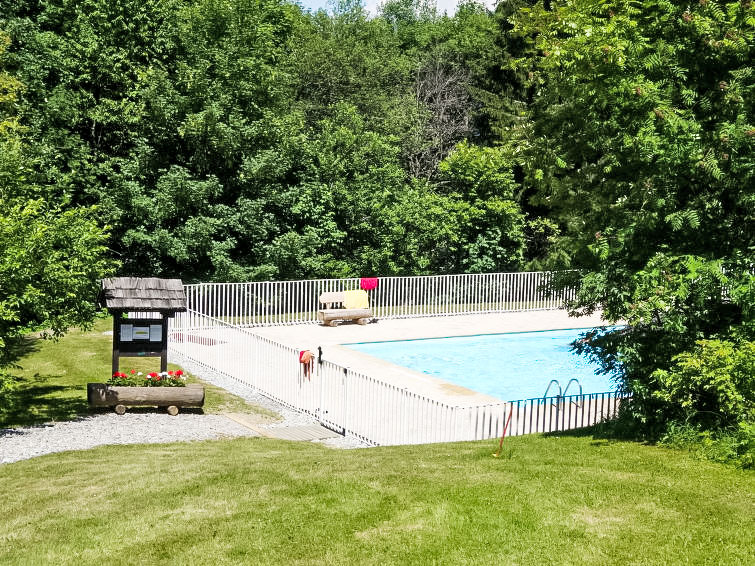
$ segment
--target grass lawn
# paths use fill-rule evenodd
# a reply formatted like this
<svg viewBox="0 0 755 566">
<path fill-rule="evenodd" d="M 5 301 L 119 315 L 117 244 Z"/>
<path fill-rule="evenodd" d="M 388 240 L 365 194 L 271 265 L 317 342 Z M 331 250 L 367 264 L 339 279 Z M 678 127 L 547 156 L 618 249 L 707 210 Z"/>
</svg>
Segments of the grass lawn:
<svg viewBox="0 0 755 566">
<path fill-rule="evenodd" d="M 86 332 L 74 329 L 59 341 L 43 340 L 36 336 L 28 336 L 20 346 L 18 367 L 10 370 L 10 374 L 18 378 L 18 387 L 11 393 L 12 399 L 11 409 L 4 411 L 0 407 L 0 428 L 27 426 L 52 421 L 69 420 L 78 416 L 101 412 L 106 409 L 89 410 L 86 399 L 86 382 L 105 382 L 111 376 L 112 336 L 103 333 L 112 329 L 112 318 L 99 319 L 92 330 Z M 270 412 L 246 402 L 242 399 L 208 383 L 204 383 L 206 390 L 204 413 L 236 412 L 258 412 L 271 416 Z M 159 358 L 121 358 L 121 371 L 127 371 L 132 368 L 143 371 L 159 371 Z M 189 375 L 188 382 L 202 382 L 195 377 Z M 169 369 L 179 369 L 175 364 L 169 364 Z"/>
<path fill-rule="evenodd" d="M 114 446 L 52 455 L 0 466 L 0 564 L 398 564 L 701 564 L 751 564 L 755 551 L 755 474 L 689 458 L 685 453 L 632 443 L 599 441 L 589 436 L 527 436 L 507 440 L 506 458 L 492 459 L 495 442 L 466 443 L 338 451 L 318 445 L 255 438 L 159 445 Z"/>
<path fill-rule="evenodd" d="M 686 453 L 633 443 L 606 441 L 583 433 L 557 436 L 530 436 L 507 439 L 501 459 L 492 458 L 496 441 L 338 451 L 314 444 L 254 438 L 157 445 L 106 446 L 91 450 L 54 454 L 0 466 L 0 565 L 165 564 L 336 564 L 507 564 L 530 565 L 557 564 L 752 564 L 755 548 L 755 473 L 695 460 Z M 28 339 L 16 373 L 20 380 L 15 409 L 1 417 L 0 428 L 86 415 L 85 382 L 103 380 L 110 374 L 110 321 L 103 320 L 90 333 L 73 332 L 58 343 Z M 214 387 L 207 392 L 209 411 L 256 410 L 241 400 Z M 154 369 L 155 360 L 132 359 L 137 369 Z"/>
</svg>

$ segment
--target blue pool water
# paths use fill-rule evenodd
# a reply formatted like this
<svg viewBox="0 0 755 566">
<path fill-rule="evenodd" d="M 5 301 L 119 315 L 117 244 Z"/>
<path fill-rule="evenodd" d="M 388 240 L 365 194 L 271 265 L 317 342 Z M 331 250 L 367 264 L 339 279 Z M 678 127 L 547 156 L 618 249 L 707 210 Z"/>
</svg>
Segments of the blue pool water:
<svg viewBox="0 0 755 566">
<path fill-rule="evenodd" d="M 346 344 L 350 348 L 385 360 L 506 401 L 542 397 L 551 379 L 557 379 L 563 388 L 571 378 L 578 378 L 584 393 L 615 391 L 616 386 L 608 375 L 596 375 L 597 365 L 571 352 L 571 345 L 586 329 L 571 329 L 551 331 L 485 335 L 401 341 Z M 568 391 L 569 395 L 579 393 L 579 388 L 572 384 Z M 549 396 L 557 394 L 559 388 L 551 388 Z"/>
</svg>

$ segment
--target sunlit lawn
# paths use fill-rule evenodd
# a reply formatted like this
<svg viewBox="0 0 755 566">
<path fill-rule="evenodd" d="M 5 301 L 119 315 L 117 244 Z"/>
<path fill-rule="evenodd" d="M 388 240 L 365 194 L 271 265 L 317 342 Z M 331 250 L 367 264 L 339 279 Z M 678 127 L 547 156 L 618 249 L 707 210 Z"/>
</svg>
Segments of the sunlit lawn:
<svg viewBox="0 0 755 566">
<path fill-rule="evenodd" d="M 755 473 L 694 460 L 686 453 L 633 443 L 607 441 L 581 433 L 558 437 L 529 436 L 507 439 L 502 458 L 494 459 L 495 441 L 340 451 L 309 443 L 295 443 L 257 438 L 157 445 L 108 446 L 86 451 L 56 454 L 0 466 L 0 565 L 9 564 L 441 564 L 663 564 L 752 564 L 755 548 Z M 110 372 L 110 321 L 104 319 L 88 334 L 75 331 L 58 343 L 30 339 L 15 374 L 21 379 L 14 410 L 2 417 L 2 427 L 87 415 L 85 383 L 105 380 Z M 208 392 L 209 411 L 256 410 L 238 398 L 215 388 Z M 139 369 L 153 369 L 158 360 L 133 360 Z"/>
<path fill-rule="evenodd" d="M 755 477 L 753 473 L 694 460 L 683 453 L 632 443 L 601 441 L 588 436 L 553 437 L 531 436 L 511 439 L 502 459 L 490 457 L 496 443 L 468 443 L 339 451 L 309 443 L 292 443 L 260 438 L 162 445 L 103 447 L 89 451 L 58 454 L 0 466 L 0 564 L 519 564 L 536 565 L 553 564 L 751 564 L 755 551 Z"/>
<path fill-rule="evenodd" d="M 111 374 L 112 337 L 103 333 L 112 329 L 112 318 L 98 320 L 92 330 L 84 332 L 75 328 L 59 341 L 44 340 L 32 335 L 22 343 L 16 368 L 9 371 L 19 379 L 17 390 L 11 394 L 13 403 L 9 411 L 0 411 L 0 428 L 25 426 L 52 421 L 67 420 L 94 412 L 88 408 L 86 397 L 86 382 L 105 382 Z M 265 412 L 222 389 L 205 383 L 206 391 L 204 412 Z M 121 370 L 126 371 L 131 368 L 146 371 L 159 371 L 159 358 L 121 358 Z M 189 382 L 199 382 L 194 376 L 189 376 Z M 174 365 L 170 365 L 168 369 L 179 369 Z"/>
</svg>

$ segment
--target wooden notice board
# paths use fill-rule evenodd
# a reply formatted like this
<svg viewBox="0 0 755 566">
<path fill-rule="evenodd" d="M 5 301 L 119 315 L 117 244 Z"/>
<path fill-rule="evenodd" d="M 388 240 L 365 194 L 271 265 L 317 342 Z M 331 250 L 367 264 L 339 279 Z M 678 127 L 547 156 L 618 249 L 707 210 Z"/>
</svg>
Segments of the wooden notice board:
<svg viewBox="0 0 755 566">
<path fill-rule="evenodd" d="M 113 342 L 113 373 L 119 371 L 119 357 L 161 357 L 160 371 L 167 371 L 167 363 L 168 323 L 168 318 L 142 318 L 132 319 L 114 315 Z"/>
</svg>

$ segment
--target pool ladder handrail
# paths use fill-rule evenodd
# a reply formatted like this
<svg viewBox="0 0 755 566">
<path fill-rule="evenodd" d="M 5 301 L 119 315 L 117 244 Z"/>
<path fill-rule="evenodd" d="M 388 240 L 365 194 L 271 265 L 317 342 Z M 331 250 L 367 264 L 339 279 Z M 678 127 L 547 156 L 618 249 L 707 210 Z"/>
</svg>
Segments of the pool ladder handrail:
<svg viewBox="0 0 755 566">
<path fill-rule="evenodd" d="M 572 383 L 576 383 L 576 384 L 579 388 L 579 396 L 582 397 L 583 395 L 583 389 L 578 379 L 574 378 L 571 378 L 564 389 L 562 396 L 566 398 L 568 390 Z"/>
<path fill-rule="evenodd" d="M 550 390 L 551 386 L 555 383 L 559 390 L 559 394 L 555 397 L 562 397 L 562 389 L 558 380 L 554 379 L 552 379 L 549 383 L 544 394 L 542 398 L 546 399 Z"/>
<path fill-rule="evenodd" d="M 547 397 L 550 390 L 551 386 L 555 383 L 559 390 L 559 394 L 555 396 L 558 404 L 558 400 L 566 397 L 569 388 L 574 382 L 579 388 L 579 394 L 578 399 L 584 399 L 583 393 L 583 389 L 578 379 L 572 377 L 567 383 L 566 387 L 562 389 L 559 381 L 553 378 L 549 383 L 547 388 L 542 398 L 544 401 Z M 579 407 L 581 403 L 573 401 L 573 403 Z"/>
</svg>

